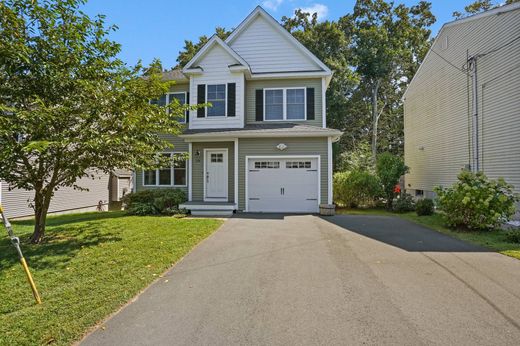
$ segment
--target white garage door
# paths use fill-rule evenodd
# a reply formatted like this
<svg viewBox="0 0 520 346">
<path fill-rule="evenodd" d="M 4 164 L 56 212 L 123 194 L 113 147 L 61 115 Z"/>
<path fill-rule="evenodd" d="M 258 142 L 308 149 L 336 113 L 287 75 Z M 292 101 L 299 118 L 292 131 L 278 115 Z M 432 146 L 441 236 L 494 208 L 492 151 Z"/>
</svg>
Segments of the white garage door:
<svg viewBox="0 0 520 346">
<path fill-rule="evenodd" d="M 318 162 L 317 158 L 271 158 L 260 159 L 257 158 L 248 160 L 248 178 L 247 189 L 248 211 L 255 212 L 317 212 L 319 208 L 318 193 Z"/>
</svg>

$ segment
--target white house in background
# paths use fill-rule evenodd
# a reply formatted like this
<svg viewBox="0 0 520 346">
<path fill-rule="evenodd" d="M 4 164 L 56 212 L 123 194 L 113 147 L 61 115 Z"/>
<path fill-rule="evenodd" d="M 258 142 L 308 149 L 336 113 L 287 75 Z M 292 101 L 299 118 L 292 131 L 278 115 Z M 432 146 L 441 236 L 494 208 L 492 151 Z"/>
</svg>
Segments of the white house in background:
<svg viewBox="0 0 520 346">
<path fill-rule="evenodd" d="M 326 128 L 326 102 L 325 93 L 332 76 L 331 70 L 299 42 L 261 7 L 256 7 L 224 41 L 214 35 L 183 69 L 166 72 L 163 78 L 176 81 L 175 86 L 156 103 L 164 104 L 176 100 L 193 104 L 211 103 L 212 106 L 192 111 L 181 121 L 186 123 L 184 132 L 178 136 L 164 134 L 174 145 L 173 151 L 161 153 L 165 155 L 189 154 L 187 161 L 179 161 L 173 167 L 136 173 L 135 186 L 137 191 L 145 189 L 183 189 L 188 197 L 188 202 L 181 206 L 196 214 L 229 214 L 234 211 L 257 212 L 318 212 L 320 204 L 332 203 L 332 142 L 338 139 L 342 132 Z"/>
<path fill-rule="evenodd" d="M 492 178 L 502 177 L 515 186 L 516 193 L 520 191 L 520 3 L 515 3 L 445 24 L 439 32 L 431 48 L 410 84 L 404 95 L 405 163 L 411 168 L 405 179 L 406 190 L 418 196 L 432 196 L 434 186 L 448 186 L 454 183 L 459 172 L 463 169 L 480 170 Z"/>
</svg>

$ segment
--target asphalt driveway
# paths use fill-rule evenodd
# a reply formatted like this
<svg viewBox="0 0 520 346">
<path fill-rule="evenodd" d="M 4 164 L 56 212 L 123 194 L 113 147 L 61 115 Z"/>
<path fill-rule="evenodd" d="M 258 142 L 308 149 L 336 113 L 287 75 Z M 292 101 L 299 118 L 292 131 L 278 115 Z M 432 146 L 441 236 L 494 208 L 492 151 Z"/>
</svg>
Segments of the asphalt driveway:
<svg viewBox="0 0 520 346">
<path fill-rule="evenodd" d="M 324 219 L 314 216 L 255 215 L 232 218 L 217 232 L 201 244 L 167 274 L 120 312 L 84 340 L 82 345 L 308 345 L 324 344 L 351 345 L 396 345 L 518 345 L 520 338 L 520 261 L 476 247 L 397 218 L 378 216 L 338 216 Z"/>
</svg>

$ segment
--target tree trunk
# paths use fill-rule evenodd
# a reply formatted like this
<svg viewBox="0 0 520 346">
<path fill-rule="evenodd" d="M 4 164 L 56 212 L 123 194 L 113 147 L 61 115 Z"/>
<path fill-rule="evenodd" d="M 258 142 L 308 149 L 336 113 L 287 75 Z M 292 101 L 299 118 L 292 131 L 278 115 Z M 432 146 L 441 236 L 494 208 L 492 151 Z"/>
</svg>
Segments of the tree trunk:
<svg viewBox="0 0 520 346">
<path fill-rule="evenodd" d="M 29 242 L 36 244 L 41 242 L 45 234 L 46 219 L 50 203 L 50 196 L 42 191 L 35 191 L 35 219 L 34 230 L 32 235 Z"/>
<path fill-rule="evenodd" d="M 377 105 L 378 97 L 379 81 L 377 81 L 373 84 L 372 89 L 371 101 L 372 105 L 372 142 L 371 146 L 372 154 L 372 159 L 375 166 L 376 161 L 377 151 L 377 141 L 378 121 L 379 117 L 378 110 L 378 103 Z"/>
</svg>

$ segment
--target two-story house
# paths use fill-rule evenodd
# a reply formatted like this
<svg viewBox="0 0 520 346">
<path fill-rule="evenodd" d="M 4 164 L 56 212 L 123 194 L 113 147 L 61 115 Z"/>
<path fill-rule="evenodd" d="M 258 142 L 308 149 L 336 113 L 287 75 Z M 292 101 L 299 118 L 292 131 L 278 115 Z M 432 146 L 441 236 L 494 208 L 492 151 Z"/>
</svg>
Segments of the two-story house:
<svg viewBox="0 0 520 346">
<path fill-rule="evenodd" d="M 165 73 L 165 78 L 176 82 L 174 88 L 158 102 L 167 103 L 175 99 L 192 104 L 211 103 L 212 106 L 189 112 L 185 118 L 186 128 L 180 136 L 167 136 L 174 145 L 173 152 L 163 153 L 169 155 L 188 153 L 188 160 L 168 168 L 136 173 L 136 191 L 153 188 L 177 188 L 186 190 L 188 202 L 181 206 L 196 214 L 228 214 L 234 211 L 255 212 L 318 212 L 320 204 L 332 204 L 332 142 L 338 139 L 342 132 L 326 128 L 326 90 L 332 76 L 331 70 L 299 42 L 261 7 L 256 7 L 224 41 L 214 35 L 182 70 L 175 70 Z"/>
</svg>

